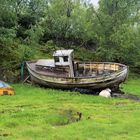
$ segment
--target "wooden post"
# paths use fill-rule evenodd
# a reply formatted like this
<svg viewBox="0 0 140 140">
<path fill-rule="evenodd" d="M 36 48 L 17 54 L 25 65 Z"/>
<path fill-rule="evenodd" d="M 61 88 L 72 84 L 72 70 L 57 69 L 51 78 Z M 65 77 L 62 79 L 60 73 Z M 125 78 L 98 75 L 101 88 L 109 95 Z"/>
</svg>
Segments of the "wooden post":
<svg viewBox="0 0 140 140">
<path fill-rule="evenodd" d="M 92 73 L 91 61 L 90 64 L 90 73 Z"/>
<path fill-rule="evenodd" d="M 84 72 L 83 72 L 85 76 L 85 62 L 84 64 Z"/>
</svg>

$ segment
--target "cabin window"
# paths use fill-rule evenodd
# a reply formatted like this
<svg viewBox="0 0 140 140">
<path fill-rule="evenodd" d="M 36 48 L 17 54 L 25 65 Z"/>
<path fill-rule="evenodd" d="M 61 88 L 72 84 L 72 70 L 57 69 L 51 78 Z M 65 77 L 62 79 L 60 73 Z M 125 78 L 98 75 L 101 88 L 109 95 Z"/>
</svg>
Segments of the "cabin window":
<svg viewBox="0 0 140 140">
<path fill-rule="evenodd" d="M 54 56 L 56 57 L 54 57 L 55 62 L 59 62 L 59 57 Z"/>
<path fill-rule="evenodd" d="M 68 62 L 68 56 L 64 56 L 63 58 L 64 62 Z"/>
</svg>

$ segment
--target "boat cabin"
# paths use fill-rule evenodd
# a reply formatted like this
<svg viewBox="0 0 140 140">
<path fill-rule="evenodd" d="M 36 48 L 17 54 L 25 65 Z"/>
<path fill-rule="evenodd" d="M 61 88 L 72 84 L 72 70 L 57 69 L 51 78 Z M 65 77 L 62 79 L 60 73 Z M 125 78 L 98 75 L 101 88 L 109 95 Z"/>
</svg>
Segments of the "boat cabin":
<svg viewBox="0 0 140 140">
<path fill-rule="evenodd" d="M 56 68 L 57 67 L 63 67 L 64 69 L 64 67 L 68 69 L 69 69 L 69 75 L 70 77 L 74 77 L 73 62 L 73 50 L 58 50 L 56 51 L 55 51 L 53 55 Z"/>
</svg>

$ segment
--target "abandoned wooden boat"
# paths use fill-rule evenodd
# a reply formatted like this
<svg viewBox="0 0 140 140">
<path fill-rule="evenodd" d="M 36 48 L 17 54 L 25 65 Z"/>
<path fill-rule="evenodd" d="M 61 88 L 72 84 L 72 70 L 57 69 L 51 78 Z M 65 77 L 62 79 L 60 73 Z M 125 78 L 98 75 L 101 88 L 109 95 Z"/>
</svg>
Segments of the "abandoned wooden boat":
<svg viewBox="0 0 140 140">
<path fill-rule="evenodd" d="M 120 83 L 124 82 L 127 76 L 128 70 L 127 66 L 119 63 L 107 62 L 84 62 L 74 61 L 73 58 L 73 50 L 57 50 L 53 55 L 54 59 L 41 59 L 37 61 L 30 61 L 26 62 L 27 66 L 31 79 L 32 82 L 38 84 L 54 88 L 60 88 L 65 89 L 78 88 L 99 89 L 118 87 Z"/>
</svg>

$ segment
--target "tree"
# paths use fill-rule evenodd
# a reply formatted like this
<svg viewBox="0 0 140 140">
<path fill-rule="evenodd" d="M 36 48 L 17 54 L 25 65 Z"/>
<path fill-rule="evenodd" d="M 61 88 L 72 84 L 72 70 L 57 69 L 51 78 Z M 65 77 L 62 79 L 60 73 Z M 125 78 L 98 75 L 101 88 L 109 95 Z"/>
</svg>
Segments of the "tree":
<svg viewBox="0 0 140 140">
<path fill-rule="evenodd" d="M 134 29 L 137 28 L 135 25 L 137 23 L 138 19 L 136 19 L 136 15 L 137 17 L 139 12 L 138 0 L 131 0 L 129 1 L 125 0 L 121 1 L 117 0 L 100 0 L 98 12 L 98 16 L 97 18 L 99 26 L 98 27 L 98 35 L 99 47 L 97 50 L 97 54 L 99 57 L 100 55 L 103 60 L 120 62 L 130 64 L 134 64 L 136 59 L 134 58 L 138 56 L 139 48 L 139 46 L 136 46 L 135 40 L 135 36 L 137 35 Z M 133 52 L 133 57 L 130 52 L 130 51 Z"/>
</svg>

